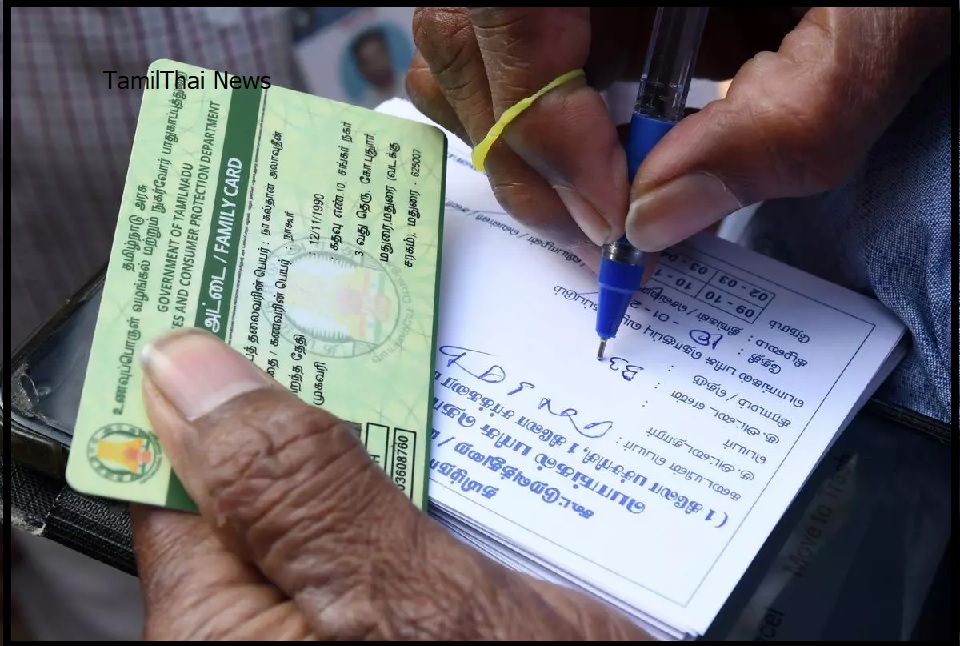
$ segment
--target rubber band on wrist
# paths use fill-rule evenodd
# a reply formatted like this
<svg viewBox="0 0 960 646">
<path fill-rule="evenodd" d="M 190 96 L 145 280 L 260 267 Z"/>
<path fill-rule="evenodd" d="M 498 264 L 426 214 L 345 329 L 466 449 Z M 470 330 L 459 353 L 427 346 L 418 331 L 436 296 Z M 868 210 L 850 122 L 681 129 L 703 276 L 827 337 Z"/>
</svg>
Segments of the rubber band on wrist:
<svg viewBox="0 0 960 646">
<path fill-rule="evenodd" d="M 538 99 L 553 89 L 585 74 L 581 68 L 563 74 L 555 79 L 531 96 L 521 100 L 506 110 L 490 129 L 485 137 L 474 148 L 471 156 L 474 167 L 481 173 L 485 172 L 485 163 L 487 155 L 495 142 L 500 138 L 507 127 Z"/>
</svg>

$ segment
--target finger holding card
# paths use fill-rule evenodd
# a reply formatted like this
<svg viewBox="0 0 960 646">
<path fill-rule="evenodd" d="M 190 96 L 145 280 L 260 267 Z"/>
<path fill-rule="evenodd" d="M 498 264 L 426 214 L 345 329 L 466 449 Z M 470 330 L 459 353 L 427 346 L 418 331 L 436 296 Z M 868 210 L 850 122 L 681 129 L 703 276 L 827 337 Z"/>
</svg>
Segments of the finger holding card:
<svg viewBox="0 0 960 646">
<path fill-rule="evenodd" d="M 350 422 L 361 444 L 407 499 L 422 509 L 426 504 L 429 436 L 446 140 L 438 128 L 274 86 L 266 76 L 247 77 L 160 59 L 150 69 L 121 206 L 67 471 L 68 482 L 81 493 L 190 511 L 197 508 L 173 472 L 170 454 L 154 433 L 140 397 L 144 376 L 137 360 L 147 341 L 172 329 L 196 327 L 215 335 L 308 404 L 326 409 Z"/>
<path fill-rule="evenodd" d="M 305 403 L 210 333 L 183 329 L 154 341 L 145 355 L 145 400 L 147 413 L 187 491 L 198 504 L 200 516 L 144 507 L 134 509 L 134 533 L 138 564 L 148 600 L 147 636 L 156 639 L 496 639 L 645 638 L 644 633 L 615 611 L 579 593 L 511 571 L 460 542 L 414 506 L 369 457 L 350 426 L 325 411 Z"/>
</svg>

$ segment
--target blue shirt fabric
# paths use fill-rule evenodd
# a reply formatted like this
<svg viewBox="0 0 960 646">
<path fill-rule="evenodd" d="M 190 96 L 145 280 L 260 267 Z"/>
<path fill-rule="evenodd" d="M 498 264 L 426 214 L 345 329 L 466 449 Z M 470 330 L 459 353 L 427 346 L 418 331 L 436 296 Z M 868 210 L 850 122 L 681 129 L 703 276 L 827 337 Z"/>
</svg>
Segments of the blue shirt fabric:
<svg viewBox="0 0 960 646">
<path fill-rule="evenodd" d="M 874 146 L 864 164 L 844 186 L 809 198 L 774 200 L 761 205 L 744 232 L 744 243 L 759 251 L 815 275 L 878 299 L 905 323 L 911 336 L 908 355 L 878 390 L 878 398 L 948 423 L 951 417 L 952 340 L 951 317 L 953 247 L 951 229 L 956 218 L 952 203 L 952 96 L 951 65 L 948 59 L 927 78 L 920 90 Z"/>
</svg>

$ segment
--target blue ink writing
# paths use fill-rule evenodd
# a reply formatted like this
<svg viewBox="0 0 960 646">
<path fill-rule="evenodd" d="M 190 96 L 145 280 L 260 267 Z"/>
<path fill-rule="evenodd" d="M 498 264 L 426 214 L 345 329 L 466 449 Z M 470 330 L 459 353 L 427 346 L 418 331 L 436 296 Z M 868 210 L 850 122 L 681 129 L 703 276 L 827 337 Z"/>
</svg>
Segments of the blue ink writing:
<svg viewBox="0 0 960 646">
<path fill-rule="evenodd" d="M 491 353 L 453 345 L 445 345 L 438 348 L 439 354 L 444 357 L 443 362 L 446 368 L 455 367 L 470 376 L 486 384 L 495 385 L 508 382 L 508 375 L 503 367 L 493 362 Z M 579 434 L 592 439 L 601 437 L 612 429 L 614 423 L 610 420 L 585 422 L 576 408 L 558 405 L 549 397 L 541 397 L 537 410 L 545 411 L 551 415 L 565 419 L 571 428 Z M 507 396 L 515 396 L 527 391 L 537 390 L 536 385 L 529 381 L 511 381 L 512 385 L 507 392 Z M 467 386 L 467 391 L 472 390 Z"/>
</svg>

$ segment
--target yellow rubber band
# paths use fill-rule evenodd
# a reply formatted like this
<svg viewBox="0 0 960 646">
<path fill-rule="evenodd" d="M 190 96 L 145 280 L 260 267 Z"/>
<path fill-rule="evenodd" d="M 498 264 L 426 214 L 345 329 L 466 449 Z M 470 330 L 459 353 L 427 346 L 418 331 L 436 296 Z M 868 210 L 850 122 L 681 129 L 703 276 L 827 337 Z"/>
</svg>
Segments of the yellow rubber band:
<svg viewBox="0 0 960 646">
<path fill-rule="evenodd" d="M 581 69 L 571 71 L 559 76 L 533 95 L 520 101 L 506 110 L 500 118 L 491 128 L 482 141 L 478 143 L 472 152 L 472 161 L 475 168 L 480 172 L 484 172 L 486 158 L 492 146 L 503 133 L 508 125 L 518 117 L 538 99 L 551 90 L 574 79 L 584 75 L 584 71 Z"/>
</svg>

